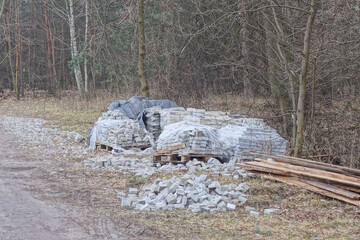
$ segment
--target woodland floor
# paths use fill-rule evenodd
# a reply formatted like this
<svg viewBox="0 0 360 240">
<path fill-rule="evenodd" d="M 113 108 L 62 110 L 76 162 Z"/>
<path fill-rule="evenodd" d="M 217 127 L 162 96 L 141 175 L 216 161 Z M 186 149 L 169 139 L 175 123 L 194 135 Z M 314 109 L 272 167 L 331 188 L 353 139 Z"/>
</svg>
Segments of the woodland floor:
<svg viewBox="0 0 360 240">
<path fill-rule="evenodd" d="M 152 212 L 146 213 L 122 209 L 116 191 L 150 182 L 159 177 L 167 177 L 158 175 L 148 180 L 134 181 L 130 176 L 109 170 L 97 171 L 84 167 L 83 160 L 98 153 L 87 151 L 85 146 L 56 135 L 58 132 L 40 129 L 59 129 L 69 131 L 77 131 L 84 135 L 105 109 L 106 104 L 85 103 L 69 107 L 71 101 L 59 101 L 52 99 L 30 99 L 21 101 L 6 100 L 0 101 L 0 239 L 150 239 L 154 238 L 199 239 L 309 239 L 316 237 L 327 239 L 360 239 L 360 209 L 356 207 L 311 193 L 285 184 L 254 178 L 247 181 L 250 188 L 248 206 L 254 207 L 260 212 L 265 208 L 273 207 L 282 209 L 281 215 L 252 217 L 241 207 L 235 211 L 215 214 L 198 213 L 182 210 L 167 212 Z M 46 119 L 44 123 L 39 119 Z"/>
</svg>

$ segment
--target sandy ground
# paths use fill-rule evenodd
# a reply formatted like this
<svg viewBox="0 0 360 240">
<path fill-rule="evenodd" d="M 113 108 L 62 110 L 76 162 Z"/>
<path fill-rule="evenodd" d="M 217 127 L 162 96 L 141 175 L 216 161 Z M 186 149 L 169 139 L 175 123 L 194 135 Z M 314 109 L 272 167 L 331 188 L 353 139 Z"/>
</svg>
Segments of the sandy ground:
<svg viewBox="0 0 360 240">
<path fill-rule="evenodd" d="M 86 196 L 79 196 L 86 191 L 86 186 L 82 187 L 83 182 L 77 179 L 70 181 L 66 178 L 80 178 L 81 176 L 71 176 L 71 170 L 75 162 L 56 160 L 52 157 L 57 149 L 52 148 L 60 143 L 60 149 L 66 148 L 66 143 L 59 138 L 55 142 L 55 133 L 41 127 L 41 121 L 4 116 L 0 114 L 0 240 L 7 239 L 11 240 L 24 239 L 48 240 L 53 239 L 132 239 L 155 238 L 154 234 L 146 229 L 131 218 L 125 219 L 114 218 L 104 210 L 102 215 L 98 208 L 103 204 L 88 200 Z"/>
</svg>

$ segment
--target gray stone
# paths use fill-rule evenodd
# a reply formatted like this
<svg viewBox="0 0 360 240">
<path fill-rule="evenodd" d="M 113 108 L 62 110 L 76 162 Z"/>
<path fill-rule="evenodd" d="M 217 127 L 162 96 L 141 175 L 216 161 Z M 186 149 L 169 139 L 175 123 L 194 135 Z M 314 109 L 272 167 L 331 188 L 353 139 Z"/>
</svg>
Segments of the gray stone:
<svg viewBox="0 0 360 240">
<path fill-rule="evenodd" d="M 236 209 L 236 205 L 231 203 L 227 203 L 226 207 L 228 210 L 232 210 L 232 211 Z"/>
<path fill-rule="evenodd" d="M 245 183 L 240 183 L 236 189 L 236 191 L 240 191 L 244 193 L 248 191 L 249 188 L 247 184 Z"/>
<path fill-rule="evenodd" d="M 281 210 L 279 209 L 274 208 L 270 208 L 268 209 L 264 209 L 264 214 L 267 215 L 277 215 L 281 213 Z"/>
<path fill-rule="evenodd" d="M 175 204 L 177 200 L 177 195 L 172 193 L 170 193 L 166 198 L 167 203 L 170 204 Z"/>
<path fill-rule="evenodd" d="M 176 202 L 178 204 L 180 204 L 182 201 L 183 196 L 182 198 L 182 196 L 178 196 Z"/>
<path fill-rule="evenodd" d="M 222 164 L 219 160 L 214 158 L 210 158 L 208 161 L 209 164 L 218 165 L 222 165 Z"/>
<path fill-rule="evenodd" d="M 140 203 L 136 204 L 135 209 L 141 211 L 149 210 L 150 208 L 149 209 L 149 204 L 138 204 Z"/>
<path fill-rule="evenodd" d="M 218 209 L 223 210 L 221 209 L 226 209 L 226 203 L 224 201 L 220 201 L 222 202 L 218 203 Z"/>
<path fill-rule="evenodd" d="M 254 211 L 250 211 L 249 215 L 250 213 L 250 216 L 257 218 L 259 216 L 259 212 Z"/>
<path fill-rule="evenodd" d="M 205 183 L 208 179 L 208 175 L 204 174 L 201 174 L 201 175 L 195 178 L 195 182 L 200 183 Z"/>
<path fill-rule="evenodd" d="M 215 192 L 219 195 L 223 195 L 223 194 L 220 187 L 219 187 L 215 189 Z"/>
<path fill-rule="evenodd" d="M 166 183 L 162 182 L 160 182 L 159 185 L 159 192 L 160 192 L 167 188 L 168 187 Z"/>
<path fill-rule="evenodd" d="M 126 193 L 122 191 L 118 191 L 117 194 L 118 198 L 126 197 Z"/>
<path fill-rule="evenodd" d="M 217 204 L 222 200 L 222 197 L 220 196 L 216 196 L 212 198 L 212 203 Z"/>
<path fill-rule="evenodd" d="M 138 193 L 138 189 L 136 188 L 129 188 L 129 194 L 137 194 Z"/>
<path fill-rule="evenodd" d="M 201 206 L 198 204 L 190 204 L 188 208 L 193 212 L 201 212 Z"/>
<path fill-rule="evenodd" d="M 199 195 L 193 194 L 192 196 L 191 194 L 191 198 L 196 204 L 198 202 L 200 198 Z"/>
<path fill-rule="evenodd" d="M 122 197 L 121 206 L 125 208 L 127 207 L 131 207 L 132 200 L 130 198 Z"/>
<path fill-rule="evenodd" d="M 243 197 L 244 196 L 240 196 L 239 195 L 238 200 L 243 204 L 247 202 L 247 198 Z"/>
<path fill-rule="evenodd" d="M 179 187 L 178 183 L 173 183 L 169 188 L 169 193 L 175 193 L 178 187 Z"/>
<path fill-rule="evenodd" d="M 245 211 L 255 211 L 255 208 L 254 207 L 246 206 L 245 207 Z"/>
<path fill-rule="evenodd" d="M 219 182 L 215 181 L 216 182 L 213 182 L 207 187 L 211 190 L 215 190 L 216 188 L 220 188 L 220 186 Z"/>
<path fill-rule="evenodd" d="M 184 205 L 180 203 L 181 204 L 174 204 L 174 208 L 178 209 L 182 209 L 186 207 Z"/>
<path fill-rule="evenodd" d="M 176 191 L 177 195 L 179 195 L 183 196 L 185 193 L 184 188 L 177 188 Z"/>
<path fill-rule="evenodd" d="M 182 202 L 181 203 L 185 206 L 186 206 L 188 202 L 188 198 L 184 196 L 182 199 Z"/>
<path fill-rule="evenodd" d="M 155 204 L 155 205 L 157 209 L 163 209 L 167 204 L 165 203 L 167 202 L 163 200 L 158 202 Z"/>
<path fill-rule="evenodd" d="M 83 136 L 78 133 L 76 133 L 74 137 L 74 140 L 78 143 L 83 142 L 85 140 Z"/>
</svg>

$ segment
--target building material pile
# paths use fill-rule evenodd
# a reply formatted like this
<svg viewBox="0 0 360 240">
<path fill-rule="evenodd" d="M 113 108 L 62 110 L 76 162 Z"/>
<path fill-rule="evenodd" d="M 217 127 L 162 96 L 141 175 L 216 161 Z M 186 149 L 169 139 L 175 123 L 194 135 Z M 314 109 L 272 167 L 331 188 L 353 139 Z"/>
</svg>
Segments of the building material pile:
<svg viewBox="0 0 360 240">
<path fill-rule="evenodd" d="M 197 154 L 219 156 L 223 156 L 223 146 L 217 129 L 203 125 L 188 121 L 182 121 L 176 123 L 165 126 L 163 133 L 160 136 L 157 142 L 157 150 L 159 151 L 169 149 L 175 149 L 170 152 L 173 154 L 186 155 L 193 154 Z M 179 147 L 176 149 L 173 148 L 180 145 L 184 147 Z"/>
<path fill-rule="evenodd" d="M 246 192 L 249 188 L 246 183 L 222 185 L 216 181 L 212 181 L 205 173 L 198 176 L 194 174 L 186 174 L 180 178 L 174 176 L 170 179 L 166 180 L 162 179 L 156 179 L 152 185 L 144 186 L 140 192 L 135 188 L 130 188 L 128 194 L 120 191 L 118 194 L 122 201 L 122 207 L 127 207 L 142 211 L 152 211 L 163 210 L 182 209 L 186 208 L 194 212 L 208 212 L 212 213 L 229 210 L 236 210 L 236 206 L 245 204 L 247 200 Z"/>
<path fill-rule="evenodd" d="M 91 137 L 90 142 L 93 146 L 90 145 L 91 148 L 95 149 L 96 145 L 104 145 L 109 146 L 113 148 L 146 147 L 150 146 L 150 142 L 149 138 L 144 130 L 140 126 L 138 121 L 130 119 L 125 116 L 119 111 L 115 110 L 116 111 L 109 111 L 103 114 L 95 124 L 93 128 Z"/>
<path fill-rule="evenodd" d="M 122 100 L 113 101 L 108 110 L 95 124 L 89 135 L 90 148 L 95 149 L 97 145 L 104 149 L 111 150 L 121 148 L 129 148 L 133 147 L 142 148 L 153 146 L 158 150 L 154 157 L 155 162 L 165 157 L 167 162 L 186 162 L 194 158 L 205 161 L 212 157 L 216 157 L 223 161 L 227 161 L 232 158 L 241 159 L 253 159 L 246 152 L 252 151 L 273 154 L 285 154 L 287 141 L 278 135 L 275 130 L 266 125 L 261 119 L 245 118 L 231 115 L 227 112 L 215 111 L 208 111 L 192 108 L 185 109 L 168 100 L 149 100 L 148 98 L 132 97 L 128 101 Z"/>
<path fill-rule="evenodd" d="M 253 153 L 253 155 L 261 157 L 262 158 L 255 158 L 256 161 L 240 164 L 244 169 L 250 172 L 263 177 L 303 188 L 331 198 L 337 199 L 360 207 L 360 170 L 325 163 L 317 162 L 310 160 L 284 156 L 276 156 Z"/>
<path fill-rule="evenodd" d="M 146 109 L 144 113 L 145 118 L 144 122 L 145 122 L 146 129 L 154 145 L 156 141 L 159 137 L 161 133 L 160 120 L 161 108 L 157 107 L 152 107 L 154 108 Z"/>
</svg>

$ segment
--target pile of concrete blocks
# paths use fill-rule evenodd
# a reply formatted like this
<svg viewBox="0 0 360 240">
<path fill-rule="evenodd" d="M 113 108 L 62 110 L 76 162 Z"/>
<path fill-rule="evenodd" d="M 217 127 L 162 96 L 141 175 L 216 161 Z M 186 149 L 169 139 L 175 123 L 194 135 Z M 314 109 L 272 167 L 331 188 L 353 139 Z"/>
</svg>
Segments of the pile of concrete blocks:
<svg viewBox="0 0 360 240">
<path fill-rule="evenodd" d="M 183 121 L 175 123 L 166 126 L 160 136 L 157 142 L 157 150 L 162 150 L 171 148 L 180 144 L 185 144 L 186 147 L 172 151 L 172 153 L 177 154 L 183 155 L 192 154 L 198 154 L 219 156 L 223 156 L 223 143 L 219 140 L 220 136 L 217 129 L 207 126 L 199 124 L 189 121 Z"/>
<path fill-rule="evenodd" d="M 236 157 L 247 160 L 250 160 L 254 157 L 249 154 L 249 152 L 259 152 L 271 154 L 276 155 L 281 155 L 285 153 L 286 149 L 287 141 L 278 134 L 275 130 L 271 128 L 261 121 L 256 120 L 255 123 L 248 122 L 242 125 L 228 125 L 220 129 L 219 132 L 221 139 L 224 144 L 224 150 L 230 153 L 231 156 Z"/>
<path fill-rule="evenodd" d="M 250 160 L 254 158 L 248 152 L 258 152 L 276 155 L 281 155 L 285 154 L 287 141 L 283 138 L 273 129 L 265 124 L 263 120 L 254 118 L 243 118 L 239 116 L 230 115 L 230 113 L 217 111 L 206 111 L 202 109 L 196 109 L 190 108 L 186 110 L 183 108 L 177 108 L 175 109 L 167 109 L 161 110 L 161 117 L 160 122 L 163 133 L 160 136 L 157 143 L 157 149 L 161 150 L 184 143 L 186 144 L 186 149 L 182 152 L 204 154 L 211 154 L 229 159 L 233 157 L 244 160 Z M 182 134 L 178 126 L 184 127 L 182 122 L 188 123 L 188 129 L 192 125 L 194 129 L 206 128 L 211 130 L 211 136 L 216 138 L 216 145 L 209 145 L 209 140 L 195 134 L 191 135 L 190 131 L 184 130 Z M 189 137 L 183 138 L 182 136 L 190 133 Z M 222 149 L 220 155 L 217 149 Z M 180 150 L 173 153 L 181 153 L 182 151 Z M 211 148 L 215 146 L 216 150 Z M 175 133 L 174 129 L 179 132 Z"/>
<path fill-rule="evenodd" d="M 150 145 L 150 139 L 146 134 L 145 130 L 141 128 L 138 121 L 130 119 L 126 117 L 119 111 L 115 110 L 110 112 L 104 113 L 95 124 L 93 128 L 93 132 L 91 136 L 90 142 L 99 144 L 103 144 L 115 148 L 119 147 L 123 148 L 130 147 L 141 147 Z"/>
<path fill-rule="evenodd" d="M 180 178 L 173 176 L 170 180 L 156 179 L 152 185 L 144 186 L 140 192 L 136 189 L 130 187 L 128 194 L 122 192 L 118 192 L 118 195 L 121 199 L 122 207 L 134 208 L 140 211 L 155 211 L 159 210 L 188 209 L 194 212 L 207 212 L 212 213 L 229 210 L 231 211 L 236 210 L 237 205 L 244 205 L 247 201 L 247 197 L 245 194 L 249 188 L 246 183 L 222 185 L 216 181 L 212 181 L 205 173 L 198 176 L 192 174 L 186 174 Z"/>
<path fill-rule="evenodd" d="M 161 133 L 160 120 L 160 116 L 161 108 L 155 107 L 148 109 L 145 110 L 145 121 L 146 129 L 153 142 L 154 143 L 155 143 Z"/>
<path fill-rule="evenodd" d="M 121 172 L 126 173 L 135 174 L 135 176 L 140 176 L 144 178 L 148 178 L 157 172 L 157 168 L 153 166 L 153 162 L 151 158 L 141 158 L 136 157 L 132 158 L 127 158 L 122 155 L 115 156 L 110 154 L 103 156 L 97 156 L 88 159 L 84 161 L 84 166 L 90 167 L 94 169 L 107 168 L 112 168 Z"/>
<path fill-rule="evenodd" d="M 161 118 L 160 119 L 160 126 L 162 131 L 164 130 L 165 126 L 182 121 L 184 121 L 188 116 L 188 112 L 183 107 L 180 107 L 176 108 L 162 109 L 160 113 Z"/>
</svg>

